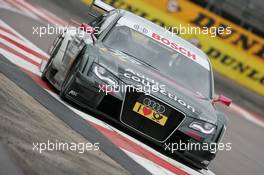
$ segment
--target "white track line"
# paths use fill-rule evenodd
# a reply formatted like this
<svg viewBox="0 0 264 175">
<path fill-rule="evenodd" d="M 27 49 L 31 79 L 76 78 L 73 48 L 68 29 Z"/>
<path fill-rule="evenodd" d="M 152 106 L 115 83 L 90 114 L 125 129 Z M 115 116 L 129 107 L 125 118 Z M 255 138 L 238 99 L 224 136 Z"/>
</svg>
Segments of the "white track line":
<svg viewBox="0 0 264 175">
<path fill-rule="evenodd" d="M 62 25 L 64 24 L 62 24 L 55 19 L 51 17 L 47 14 L 44 13 L 40 11 L 32 5 L 23 0 L 17 0 L 18 3 L 28 10 L 34 13 L 35 14 L 48 22 L 51 22 L 53 24 Z"/>
<path fill-rule="evenodd" d="M 33 50 L 34 50 L 42 55 L 47 57 L 48 59 L 49 55 L 48 54 L 39 48 L 34 44 L 27 39 L 19 33 L 6 23 L 0 19 L 0 26 L 9 30 L 13 32 L 12 33 L 16 34 L 18 37 L 16 41 L 20 43 L 21 42 L 18 40 L 21 40 L 24 41 L 20 44 L 22 44 L 22 43 L 29 47 Z M 0 33 L 4 34 L 6 32 L 1 33 L 3 32 Z"/>
<path fill-rule="evenodd" d="M 242 117 L 251 122 L 263 128 L 264 128 L 264 121 L 259 118 L 263 116 L 257 117 L 241 107 L 235 104 L 231 104 L 230 108 L 234 110 L 236 112 L 240 114 L 241 114 Z"/>
<path fill-rule="evenodd" d="M 62 19 L 58 17 L 52 13 L 41 7 L 35 7 L 42 12 L 44 14 L 45 14 L 51 18 L 52 18 L 58 22 L 59 22 L 60 25 L 63 26 L 67 25 L 68 23 Z"/>
<path fill-rule="evenodd" d="M 147 166 L 144 166 L 148 171 L 155 175 L 176 175 L 170 171 L 169 171 L 162 167 L 156 165 L 152 162 L 140 156 L 138 156 L 138 155 L 128 151 L 124 149 L 122 149 L 122 150 L 138 163 L 141 165 L 145 165 L 144 164 Z"/>
<path fill-rule="evenodd" d="M 40 64 L 42 60 L 41 58 L 37 57 L 36 56 L 32 54 L 27 52 L 24 50 L 20 48 L 15 45 L 12 44 L 8 42 L 5 41 L 7 40 L 2 39 L 0 35 L 0 42 L 4 43 L 5 45 L 13 49 L 22 54 L 26 56 L 37 63 Z"/>
<path fill-rule="evenodd" d="M 6 27 L 4 27 L 4 30 L 0 29 L 0 33 L 5 36 L 6 36 L 11 39 L 17 41 L 19 43 L 23 43 L 23 42 L 22 38 L 19 38 L 15 33 L 9 34 L 11 33 L 7 33 L 12 31 Z"/>
<path fill-rule="evenodd" d="M 39 71 L 39 67 L 38 67 L 34 65 L 29 62 L 28 62 L 14 54 L 7 51 L 1 48 L 0 49 L 0 53 L 2 54 L 10 60 L 8 61 L 10 61 L 14 64 L 18 66 L 35 74 L 40 76 L 42 74 Z"/>
<path fill-rule="evenodd" d="M 41 20 L 45 22 L 45 23 L 47 22 L 53 25 L 63 26 L 67 25 L 67 22 L 62 19 L 58 17 L 54 14 L 41 7 L 37 7 L 23 0 L 0 0 L 0 8 L 8 9 L 9 10 L 32 18 L 36 20 Z"/>
<path fill-rule="evenodd" d="M 164 155 L 150 147 L 143 143 L 130 136 L 119 130 L 111 126 L 109 126 L 111 129 L 124 137 L 127 138 L 135 143 L 139 145 L 145 149 L 153 153 L 162 159 L 166 161 L 183 170 L 184 171 L 188 172 L 192 174 L 201 174 L 187 166 L 172 159 Z"/>
<path fill-rule="evenodd" d="M 39 20 L 39 17 L 24 7 L 19 4 L 16 0 L 5 0 L 5 2 L 15 9 L 19 10 L 24 13 L 28 16 L 34 19 Z"/>
<path fill-rule="evenodd" d="M 0 0 L 0 5 L 4 7 L 11 8 L 12 6 L 3 0 Z"/>
</svg>

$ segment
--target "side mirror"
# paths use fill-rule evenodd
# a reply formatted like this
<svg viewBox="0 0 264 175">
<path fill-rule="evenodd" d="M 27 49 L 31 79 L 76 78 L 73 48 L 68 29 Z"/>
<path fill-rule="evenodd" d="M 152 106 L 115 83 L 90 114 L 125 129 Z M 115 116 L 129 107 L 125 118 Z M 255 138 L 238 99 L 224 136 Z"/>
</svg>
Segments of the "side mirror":
<svg viewBox="0 0 264 175">
<path fill-rule="evenodd" d="M 95 31 L 95 29 L 91 26 L 85 23 L 83 23 L 80 25 L 80 29 L 87 33 L 94 33 Z"/>
<path fill-rule="evenodd" d="M 225 105 L 228 106 L 230 106 L 232 102 L 232 100 L 230 98 L 226 97 L 223 95 L 219 95 L 219 96 L 213 99 L 213 103 L 220 102 Z"/>
<path fill-rule="evenodd" d="M 80 29 L 87 33 L 91 34 L 91 37 L 93 41 L 93 45 L 94 44 L 96 39 L 94 35 L 95 29 L 91 26 L 85 23 L 83 23 L 80 25 Z"/>
</svg>

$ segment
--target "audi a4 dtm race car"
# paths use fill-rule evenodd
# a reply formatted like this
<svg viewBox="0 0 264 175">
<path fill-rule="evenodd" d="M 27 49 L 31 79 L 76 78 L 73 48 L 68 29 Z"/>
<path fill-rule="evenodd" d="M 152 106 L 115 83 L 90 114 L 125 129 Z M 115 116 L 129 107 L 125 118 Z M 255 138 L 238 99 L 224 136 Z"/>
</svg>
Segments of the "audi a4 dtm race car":
<svg viewBox="0 0 264 175">
<path fill-rule="evenodd" d="M 80 25 L 80 30 L 71 33 L 67 30 L 56 38 L 49 51 L 51 56 L 48 62 L 43 62 L 41 66 L 42 78 L 48 80 L 54 87 L 60 91 L 60 96 L 74 102 L 83 107 L 97 111 L 106 116 L 111 117 L 140 137 L 144 137 L 145 139 L 162 148 L 167 147 L 174 143 L 185 143 L 208 144 L 220 142 L 226 129 L 227 120 L 225 116 L 214 108 L 214 102 L 219 101 L 229 105 L 231 101 L 222 95 L 214 99 L 214 85 L 212 68 L 208 58 L 203 52 L 186 41 L 170 33 L 163 28 L 143 18 L 124 10 L 114 9 L 98 0 L 93 4 L 106 12 L 97 17 L 89 23 Z M 176 150 L 173 154 L 181 157 L 189 162 L 197 168 L 206 168 L 214 158 L 217 151 L 210 149 L 204 150 Z"/>
</svg>

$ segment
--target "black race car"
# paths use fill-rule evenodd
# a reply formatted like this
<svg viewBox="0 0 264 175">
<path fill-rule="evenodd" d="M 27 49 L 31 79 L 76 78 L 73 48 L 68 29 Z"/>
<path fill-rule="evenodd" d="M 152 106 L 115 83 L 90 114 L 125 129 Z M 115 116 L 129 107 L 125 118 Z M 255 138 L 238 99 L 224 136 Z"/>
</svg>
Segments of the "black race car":
<svg viewBox="0 0 264 175">
<path fill-rule="evenodd" d="M 221 140 L 226 129 L 227 120 L 225 116 L 217 111 L 214 106 L 215 101 L 220 101 L 227 105 L 231 103 L 229 99 L 223 96 L 214 99 L 214 86 L 212 69 L 208 57 L 201 51 L 186 41 L 172 34 L 155 24 L 127 11 L 114 9 L 104 4 L 101 8 L 108 11 L 88 24 L 82 24 L 75 30 L 67 30 L 56 38 L 49 51 L 51 56 L 48 62 L 43 62 L 41 69 L 43 73 L 42 78 L 47 80 L 59 91 L 62 98 L 66 98 L 84 107 L 98 111 L 106 116 L 111 117 L 138 135 L 143 137 L 154 144 L 163 147 L 167 152 L 181 156 L 198 168 L 206 168 L 217 152 L 217 145 Z M 179 148 L 185 143 L 184 149 Z M 195 149 L 188 146 L 195 145 Z"/>
</svg>

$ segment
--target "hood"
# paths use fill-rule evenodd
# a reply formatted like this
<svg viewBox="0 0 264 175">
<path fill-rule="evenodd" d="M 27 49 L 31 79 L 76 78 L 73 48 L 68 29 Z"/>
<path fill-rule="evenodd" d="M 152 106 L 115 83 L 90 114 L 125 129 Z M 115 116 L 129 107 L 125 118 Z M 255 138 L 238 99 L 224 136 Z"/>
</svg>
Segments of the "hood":
<svg viewBox="0 0 264 175">
<path fill-rule="evenodd" d="M 187 115 L 185 116 L 191 117 L 212 123 L 216 124 L 217 120 L 217 116 L 215 114 L 215 110 L 211 102 L 211 101 L 196 94 L 177 84 L 177 80 L 170 77 L 166 74 L 135 58 L 121 52 L 113 49 L 107 48 L 101 45 L 96 45 L 92 50 L 93 54 L 96 55 L 96 61 L 101 65 L 105 67 L 118 77 L 122 81 L 126 84 L 131 85 L 144 87 L 148 86 L 154 89 L 152 90 L 149 89 L 150 95 L 154 96 L 159 99 L 167 103 L 181 111 Z"/>
</svg>

